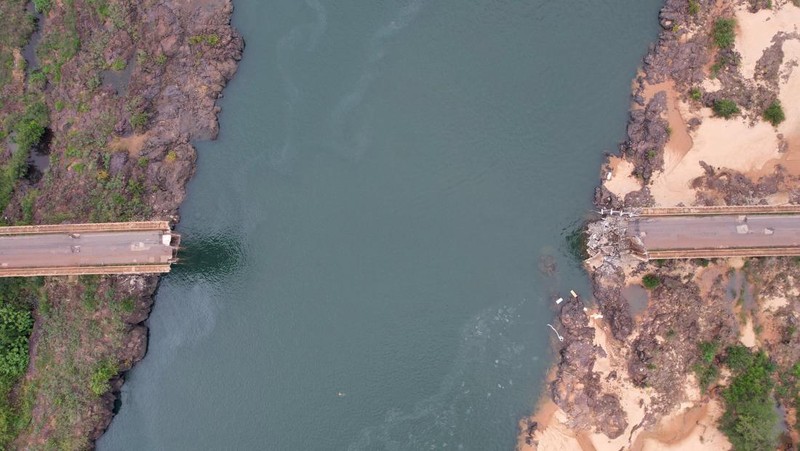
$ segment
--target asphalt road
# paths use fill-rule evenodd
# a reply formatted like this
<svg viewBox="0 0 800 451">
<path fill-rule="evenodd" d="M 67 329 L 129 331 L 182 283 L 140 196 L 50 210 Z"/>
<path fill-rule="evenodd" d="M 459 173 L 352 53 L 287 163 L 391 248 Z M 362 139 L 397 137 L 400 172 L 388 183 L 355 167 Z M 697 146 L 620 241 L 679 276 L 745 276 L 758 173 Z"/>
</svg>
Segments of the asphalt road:
<svg viewBox="0 0 800 451">
<path fill-rule="evenodd" d="M 63 233 L 8 236 L 0 236 L 0 268 L 74 267 L 83 266 L 146 264 L 167 263 L 172 256 L 172 247 L 162 244 L 162 231 L 134 231 L 130 232 L 98 232 L 75 234 L 71 235 Z"/>
<path fill-rule="evenodd" d="M 639 236 L 648 250 L 695 249 L 720 249 L 746 247 L 779 247 L 800 246 L 800 215 L 752 215 L 748 216 L 726 215 L 717 216 L 686 216 L 635 218 L 630 221 L 627 233 L 633 236 Z"/>
</svg>

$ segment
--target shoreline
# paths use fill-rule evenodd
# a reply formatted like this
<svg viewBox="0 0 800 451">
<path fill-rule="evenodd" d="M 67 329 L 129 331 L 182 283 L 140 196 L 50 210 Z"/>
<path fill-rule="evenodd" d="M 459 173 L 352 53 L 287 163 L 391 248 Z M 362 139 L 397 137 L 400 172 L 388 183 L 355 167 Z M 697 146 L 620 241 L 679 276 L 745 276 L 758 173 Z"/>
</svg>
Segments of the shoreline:
<svg viewBox="0 0 800 451">
<path fill-rule="evenodd" d="M 13 56 L 12 77 L 0 78 L 0 113 L 7 119 L 2 134 L 16 140 L 27 130 L 18 125 L 9 130 L 19 116 L 36 125 L 34 136 L 19 146 L 29 161 L 21 163 L 11 186 L 1 194 L 4 224 L 49 224 L 143 220 L 168 220 L 173 226 L 179 222 L 179 209 L 196 166 L 195 140 L 215 140 L 219 130 L 217 101 L 237 70 L 245 42 L 232 25 L 233 4 L 231 0 L 146 0 L 134 4 L 123 0 L 42 2 L 37 11 L 38 23 L 20 31 L 16 41 L 0 50 Z M 4 281 L 0 289 L 31 318 L 26 369 L 5 395 L 0 446 L 21 449 L 91 449 L 113 420 L 125 374 L 146 355 L 148 336 L 147 321 L 160 278 L 154 275 L 55 277 Z M 34 13 L 25 0 L 14 0 L 5 8 L 23 18 Z M 20 164 L 7 152 L 0 154 L 3 165 Z M 6 146 L 14 151 L 17 145 L 9 139 Z M 25 61 L 22 48 L 35 60 Z"/>
<path fill-rule="evenodd" d="M 738 346 L 764 351 L 777 368 L 774 387 L 791 391 L 781 375 L 799 360 L 793 333 L 786 339 L 786 326 L 800 317 L 800 307 L 791 301 L 799 291 L 791 258 L 672 261 L 656 264 L 633 261 L 608 244 L 605 220 L 588 225 L 590 259 L 584 264 L 592 283 L 594 303 L 569 299 L 556 314 L 565 339 L 540 404 L 531 417 L 521 420 L 518 449 L 646 450 L 727 449 L 734 447 L 719 424 L 726 405 L 720 394 L 736 377 L 725 366 L 727 348 Z M 800 90 L 800 32 L 800 8 L 790 1 L 765 2 L 737 0 L 696 1 L 691 9 L 686 1 L 666 0 L 659 14 L 661 29 L 657 42 L 651 46 L 632 85 L 632 100 L 626 140 L 617 155 L 609 155 L 601 166 L 600 183 L 595 192 L 595 207 L 616 209 L 651 206 L 784 204 L 799 202 L 800 174 L 800 111 L 795 100 Z M 720 350 L 711 362 L 723 370 L 707 389 L 700 388 L 696 373 L 703 343 L 715 343 Z M 797 445 L 799 436 L 793 428 L 796 402 L 786 395 L 769 395 L 780 407 L 784 428 L 778 440 Z M 634 314 L 622 293 L 629 287 L 641 287 L 644 274 L 659 282 L 646 291 L 645 310 Z M 735 19 L 735 41 L 723 48 L 708 30 L 723 17 Z M 763 112 L 777 100 L 785 108 L 786 120 L 773 125 L 765 121 Z M 719 101 L 731 99 L 740 112 L 727 120 L 712 111 Z"/>
</svg>

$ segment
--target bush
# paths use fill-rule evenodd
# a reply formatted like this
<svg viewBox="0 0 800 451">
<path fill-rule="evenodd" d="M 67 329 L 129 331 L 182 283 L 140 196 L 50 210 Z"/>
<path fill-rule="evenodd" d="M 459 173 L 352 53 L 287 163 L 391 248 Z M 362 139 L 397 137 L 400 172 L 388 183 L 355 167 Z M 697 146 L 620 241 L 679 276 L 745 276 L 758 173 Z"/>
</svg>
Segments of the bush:
<svg viewBox="0 0 800 451">
<path fill-rule="evenodd" d="M 14 380 L 24 373 L 28 364 L 28 340 L 34 323 L 29 311 L 3 304 L 0 308 L 0 376 L 6 380 Z"/>
<path fill-rule="evenodd" d="M 648 274 L 643 277 L 642 282 L 645 288 L 651 290 L 659 286 L 660 284 L 660 280 L 656 275 L 652 274 Z"/>
<path fill-rule="evenodd" d="M 712 32 L 713 39 L 716 45 L 720 48 L 729 48 L 733 46 L 735 39 L 735 32 L 736 20 L 732 18 L 726 19 L 718 19 L 714 24 Z"/>
<path fill-rule="evenodd" d="M 121 71 L 125 69 L 127 65 L 127 64 L 125 60 L 121 58 L 116 58 L 110 65 L 110 69 L 114 71 Z"/>
<path fill-rule="evenodd" d="M 106 360 L 99 363 L 95 368 L 92 374 L 90 382 L 90 391 L 97 396 L 101 396 L 107 392 L 110 388 L 109 380 L 119 372 L 118 368 L 114 363 L 109 360 Z"/>
<path fill-rule="evenodd" d="M 689 92 L 690 98 L 696 101 L 700 101 L 702 97 L 702 93 L 700 89 L 696 87 L 692 87 Z"/>
<path fill-rule="evenodd" d="M 33 0 L 33 2 L 35 9 L 37 13 L 45 14 L 46 13 L 50 10 L 51 6 L 51 0 Z"/>
<path fill-rule="evenodd" d="M 690 15 L 697 15 L 699 12 L 700 7 L 698 1 L 696 0 L 689 0 L 688 3 L 688 10 Z"/>
<path fill-rule="evenodd" d="M 785 120 L 785 114 L 782 108 L 780 101 L 776 100 L 771 103 L 769 107 L 764 111 L 763 115 L 764 119 L 770 122 L 774 126 L 776 126 Z"/>
<path fill-rule="evenodd" d="M 143 132 L 150 119 L 150 115 L 145 111 L 140 111 L 131 115 L 130 119 L 130 123 L 133 128 L 138 132 Z"/>
<path fill-rule="evenodd" d="M 740 113 L 740 110 L 738 106 L 733 100 L 726 99 L 722 99 L 714 102 L 713 109 L 715 115 L 723 118 L 728 119 Z"/>
</svg>

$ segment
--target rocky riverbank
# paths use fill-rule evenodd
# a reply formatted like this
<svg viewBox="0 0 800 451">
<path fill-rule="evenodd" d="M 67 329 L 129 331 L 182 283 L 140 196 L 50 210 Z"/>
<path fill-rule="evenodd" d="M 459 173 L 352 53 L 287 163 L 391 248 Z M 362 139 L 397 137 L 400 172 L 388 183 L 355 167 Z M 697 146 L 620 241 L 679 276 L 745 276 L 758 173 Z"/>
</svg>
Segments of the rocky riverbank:
<svg viewBox="0 0 800 451">
<path fill-rule="evenodd" d="M 232 0 L 204 0 L 188 2 L 177 0 L 59 0 L 37 2 L 39 34 L 24 51 L 14 50 L 13 72 L 3 85 L 2 114 L 6 123 L 34 125 L 37 139 L 32 140 L 30 168 L 20 164 L 4 207 L 5 223 L 50 223 L 163 219 L 176 223 L 186 184 L 194 173 L 196 155 L 192 140 L 215 139 L 218 130 L 216 102 L 227 82 L 233 77 L 243 50 L 243 40 L 231 25 Z M 18 449 L 90 449 L 112 420 L 122 375 L 145 355 L 147 338 L 146 321 L 158 281 L 156 276 L 49 278 L 36 282 L 37 296 L 33 296 L 35 324 L 31 338 L 29 369 L 10 397 L 13 419 L 2 435 Z M 21 156 L 15 148 L 26 129 L 18 125 L 7 132 L 14 143 L 2 156 L 6 168 Z M 10 3 L 5 7 L 21 9 L 23 18 L 25 3 Z M 22 54 L 37 56 L 26 62 Z"/>
<path fill-rule="evenodd" d="M 779 258 L 741 260 L 641 262 L 625 256 L 608 243 L 609 221 L 588 225 L 591 259 L 585 263 L 593 282 L 593 303 L 572 299 L 561 307 L 558 320 L 564 339 L 545 403 L 537 415 L 521 423 L 520 449 L 746 449 L 797 445 L 796 414 L 799 373 L 796 324 L 800 316 L 800 270 L 795 259 Z M 797 203 L 800 190 L 800 115 L 796 100 L 800 90 L 800 7 L 793 1 L 739 1 L 667 0 L 658 17 L 662 28 L 633 84 L 631 113 L 625 140 L 618 155 L 609 157 L 601 172 L 602 183 L 594 193 L 597 208 L 625 208 L 645 206 L 770 204 Z M 763 399 L 758 434 L 742 433 L 728 387 L 744 384 L 738 373 L 750 371 L 761 352 L 766 357 L 768 374 L 750 397 Z M 630 289 L 647 286 L 645 310 L 633 312 Z M 739 355 L 748 355 L 747 365 L 737 364 Z"/>
</svg>

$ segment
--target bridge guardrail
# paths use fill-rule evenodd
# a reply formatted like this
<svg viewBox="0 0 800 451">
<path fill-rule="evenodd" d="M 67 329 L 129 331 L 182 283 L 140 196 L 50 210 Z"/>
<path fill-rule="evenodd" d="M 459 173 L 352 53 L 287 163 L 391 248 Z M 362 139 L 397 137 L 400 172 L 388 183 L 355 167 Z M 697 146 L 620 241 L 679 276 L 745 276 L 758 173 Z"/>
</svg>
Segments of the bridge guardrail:
<svg viewBox="0 0 800 451">
<path fill-rule="evenodd" d="M 37 225 L 19 226 L 12 226 L 0 227 L 0 235 L 18 235 L 41 234 L 64 233 L 112 232 L 151 231 L 157 231 L 170 232 L 170 226 L 168 221 L 139 221 L 137 222 L 117 222 L 107 223 L 73 224 Z"/>
<path fill-rule="evenodd" d="M 759 214 L 800 214 L 800 205 L 788 204 L 782 205 L 754 205 L 732 206 L 706 206 L 684 207 L 644 207 L 631 210 L 632 214 L 636 216 L 650 217 L 661 216 L 696 216 L 719 215 L 736 215 Z"/>
</svg>

